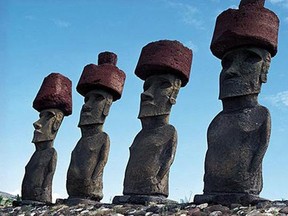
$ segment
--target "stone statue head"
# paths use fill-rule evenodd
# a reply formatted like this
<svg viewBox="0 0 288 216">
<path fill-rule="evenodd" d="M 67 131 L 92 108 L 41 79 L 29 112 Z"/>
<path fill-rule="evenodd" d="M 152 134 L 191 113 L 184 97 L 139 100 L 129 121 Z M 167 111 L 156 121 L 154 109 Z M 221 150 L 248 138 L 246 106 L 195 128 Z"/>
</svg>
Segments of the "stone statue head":
<svg viewBox="0 0 288 216">
<path fill-rule="evenodd" d="M 55 138 L 59 128 L 62 122 L 64 117 L 64 112 L 59 109 L 52 108 L 50 109 L 45 109 L 40 112 L 39 117 L 41 117 L 37 121 L 33 123 L 34 128 L 35 128 L 32 142 L 36 144 L 39 143 L 47 141 L 53 141 Z"/>
<path fill-rule="evenodd" d="M 143 88 L 144 92 L 141 95 L 140 111 L 138 118 L 142 118 L 154 116 L 167 115 L 170 113 L 171 107 L 175 104 L 178 93 L 181 86 L 181 80 L 176 75 L 167 73 L 169 74 L 159 74 L 150 76 L 145 80 Z"/>
<path fill-rule="evenodd" d="M 81 111 L 80 118 L 79 127 L 87 125 L 98 124 L 103 124 L 111 106 L 113 101 L 113 95 L 106 91 L 101 89 L 95 89 L 91 91 L 90 91 L 85 95 L 84 104 Z"/>
<path fill-rule="evenodd" d="M 241 96 L 253 94 L 258 94 L 261 89 L 261 84 L 267 82 L 267 74 L 269 69 L 271 58 L 271 54 L 266 50 L 261 48 L 251 47 L 243 47 L 241 48 L 237 48 L 227 52 L 222 59 L 222 70 L 220 76 L 220 90 L 219 99 L 225 99 L 225 98 Z"/>
</svg>

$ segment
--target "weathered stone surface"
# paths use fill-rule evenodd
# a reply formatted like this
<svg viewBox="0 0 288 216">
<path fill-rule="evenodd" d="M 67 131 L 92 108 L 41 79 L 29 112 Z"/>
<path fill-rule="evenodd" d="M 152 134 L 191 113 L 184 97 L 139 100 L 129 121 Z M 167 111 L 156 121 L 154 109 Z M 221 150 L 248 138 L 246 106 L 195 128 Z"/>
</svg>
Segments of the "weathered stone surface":
<svg viewBox="0 0 288 216">
<path fill-rule="evenodd" d="M 56 166 L 57 160 L 57 155 L 56 151 L 53 147 L 53 142 L 55 138 L 64 116 L 63 112 L 57 109 L 47 109 L 40 112 L 40 119 L 33 124 L 35 128 L 34 134 L 32 142 L 35 144 L 36 150 L 30 159 L 28 163 L 25 168 L 25 173 L 24 178 L 22 184 L 22 198 L 25 202 L 25 200 L 37 201 L 45 203 L 52 203 L 52 182 Z"/>
<path fill-rule="evenodd" d="M 164 73 L 169 73 L 176 74 L 180 78 L 182 82 L 182 86 L 184 86 L 188 83 L 191 69 L 192 58 L 193 56 L 192 50 L 184 46 L 178 41 L 161 40 L 154 42 L 148 44 L 143 48 L 135 70 L 135 74 L 140 78 L 145 81 L 148 76 Z"/>
<path fill-rule="evenodd" d="M 40 112 L 45 109 L 55 108 L 58 109 L 62 110 L 66 116 L 70 115 L 72 112 L 72 82 L 66 77 L 61 74 L 57 73 L 52 73 L 46 77 L 43 82 L 40 89 L 37 94 L 36 98 L 33 102 L 33 108 Z"/>
<path fill-rule="evenodd" d="M 105 53 L 100 53 L 98 57 L 99 59 L 98 61 L 99 65 L 91 64 L 85 66 L 77 86 L 77 90 L 83 97 L 90 91 L 96 88 L 105 89 L 111 94 L 113 95 L 113 100 L 115 101 L 121 98 L 122 93 L 126 76 L 125 73 L 116 66 L 117 58 L 116 54 L 109 52 L 103 52 Z"/>
<path fill-rule="evenodd" d="M 268 109 L 262 106 L 258 102 L 258 95 L 260 92 L 262 83 L 266 83 L 271 57 L 275 55 L 277 51 L 278 28 L 279 22 L 278 17 L 272 12 L 264 7 L 264 0 L 241 0 L 239 10 L 229 9 L 218 16 L 213 37 L 211 44 L 211 51 L 217 57 L 222 59 L 222 70 L 220 76 L 220 92 L 219 97 L 222 101 L 223 109 L 213 120 L 209 126 L 207 134 L 208 148 L 205 159 L 204 194 L 195 196 L 194 201 L 198 203 L 206 202 L 227 205 L 238 203 L 245 205 L 255 204 L 268 201 L 259 197 L 261 191 L 263 186 L 262 173 L 262 162 L 269 143 L 271 127 L 271 121 Z"/>
<path fill-rule="evenodd" d="M 99 132 L 94 133 L 92 127 L 91 136 L 87 136 L 83 135 L 91 128 L 87 129 L 85 126 L 81 126 L 82 136 L 72 153 L 71 157 L 71 161 L 69 167 L 67 175 L 67 183 L 66 185 L 69 198 L 76 198 L 89 199 L 99 201 L 103 198 L 103 174 L 104 168 L 108 159 L 110 143 L 108 135 L 104 132 Z"/>
<path fill-rule="evenodd" d="M 52 183 L 57 161 L 57 155 L 56 151 L 53 147 L 53 143 L 65 115 L 70 115 L 72 112 L 72 104 L 71 81 L 66 77 L 58 73 L 52 73 L 45 78 L 33 103 L 33 107 L 40 112 L 39 118 L 40 119 L 33 123 L 34 128 L 35 128 L 32 142 L 35 144 L 36 149 L 25 168 L 25 173 L 22 184 L 22 204 L 25 205 L 31 203 L 52 203 Z"/>
<path fill-rule="evenodd" d="M 220 94 L 219 98 L 222 100 L 223 110 L 213 120 L 209 126 L 207 135 L 208 147 L 205 160 L 204 191 L 204 195 L 198 195 L 193 199 L 197 203 L 206 202 L 227 205 L 234 203 L 239 203 L 246 205 L 265 201 L 258 196 L 261 191 L 263 186 L 262 173 L 262 161 L 268 146 L 269 142 L 271 127 L 270 115 L 268 109 L 258 104 L 258 95 L 260 91 L 262 83 L 266 82 L 268 70 L 270 62 L 270 54 L 266 51 L 259 48 L 244 47 L 227 52 L 222 59 L 222 69 L 220 77 Z"/>
<path fill-rule="evenodd" d="M 35 151 L 25 168 L 25 175 L 22 184 L 22 199 L 25 200 L 39 201 L 44 203 L 48 202 L 52 202 L 52 184 L 53 176 L 55 171 L 57 160 L 57 154 L 55 148 L 49 148 L 39 151 Z"/>
<path fill-rule="evenodd" d="M 98 61 L 100 65 L 89 65 L 85 67 L 77 87 L 78 92 L 85 96 L 85 102 L 82 108 L 80 116 L 79 126 L 81 130 L 82 136 L 73 151 L 71 156 L 71 160 L 68 171 L 67 176 L 66 186 L 69 197 L 68 202 L 76 202 L 87 199 L 88 200 L 100 201 L 103 197 L 103 171 L 108 159 L 110 144 L 109 136 L 103 131 L 103 125 L 108 114 L 113 101 L 114 101 L 120 98 L 124 84 L 125 76 L 124 72 L 120 70 L 116 67 L 117 58 L 116 54 L 108 52 L 99 53 L 99 57 Z"/>
<path fill-rule="evenodd" d="M 110 64 L 116 66 L 117 62 L 117 55 L 115 53 L 109 52 L 105 51 L 107 52 L 103 52 L 98 55 L 98 65 L 106 64 Z"/>
<path fill-rule="evenodd" d="M 192 51 L 176 41 L 171 41 L 165 40 L 151 43 L 145 46 L 142 50 L 135 72 L 136 75 L 145 81 L 143 88 L 144 92 L 141 95 L 140 109 L 138 117 L 141 121 L 142 125 L 142 129 L 135 138 L 130 148 L 130 156 L 125 173 L 123 196 L 118 196 L 114 198 L 113 203 L 143 203 L 152 200 L 158 203 L 166 203 L 169 191 L 168 187 L 170 166 L 172 165 L 176 151 L 177 141 L 177 133 L 175 128 L 169 124 L 169 117 L 172 105 L 176 103 L 176 100 L 180 87 L 186 85 L 189 79 L 192 59 Z"/>
<path fill-rule="evenodd" d="M 115 196 L 112 202 L 114 203 L 112 204 L 124 204 L 128 203 L 133 204 L 148 205 L 152 203 L 163 204 L 177 204 L 177 202 L 168 199 L 164 196 L 158 196 L 140 195 L 125 195 L 123 196 Z"/>
<path fill-rule="evenodd" d="M 175 129 L 172 125 L 165 125 L 155 128 L 149 128 L 141 130 L 134 140 L 132 145 L 130 148 L 130 156 L 125 175 L 123 195 L 161 195 L 167 197 L 168 195 L 168 188 L 169 170 L 175 155 L 177 143 L 177 133 Z"/>
<path fill-rule="evenodd" d="M 152 200 L 158 203 L 166 203 L 169 191 L 168 187 L 170 166 L 172 165 L 176 151 L 177 141 L 177 133 L 174 127 L 169 124 L 169 117 L 172 105 L 176 103 L 177 95 L 181 86 L 182 80 L 187 83 L 190 72 L 192 57 L 192 51 L 185 47 L 180 43 L 176 41 L 158 41 L 147 45 L 143 49 L 137 66 L 135 71 L 136 75 L 145 80 L 143 87 L 144 91 L 141 95 L 140 111 L 138 117 L 141 121 L 142 125 L 142 129 L 135 138 L 130 148 L 130 156 L 125 173 L 123 196 L 118 196 L 114 198 L 113 203 L 143 203 Z"/>
<path fill-rule="evenodd" d="M 5 206 L 7 207 L 0 206 L 0 216 L 17 215 L 72 215 L 70 216 L 79 215 L 108 215 L 112 216 L 135 215 L 148 216 L 165 215 L 186 216 L 184 215 L 193 216 L 209 216 L 210 213 L 217 214 L 221 213 L 226 216 L 231 215 L 262 215 L 269 216 L 278 215 L 285 216 L 286 212 L 282 213 L 280 208 L 274 206 L 273 201 L 271 206 L 259 209 L 254 206 L 249 206 L 245 207 L 240 205 L 239 207 L 235 208 L 231 207 L 229 212 L 225 207 L 221 208 L 217 206 L 209 205 L 202 209 L 188 203 L 176 204 L 158 204 L 138 205 L 124 204 L 126 205 L 99 204 L 88 204 L 69 205 L 63 204 L 39 206 L 38 205 L 26 206 L 17 206 L 19 207 Z M 220 209 L 214 211 L 210 212 L 211 209 Z M 285 201 L 281 202 L 285 205 Z"/>
<path fill-rule="evenodd" d="M 244 46 L 253 46 L 260 47 L 269 51 L 273 57 L 277 52 L 278 34 L 279 24 L 279 20 L 276 14 L 269 10 L 264 7 L 264 1 L 262 0 L 244 1 L 242 0 L 239 9 L 229 9 L 220 14 L 217 18 L 214 33 L 211 44 L 211 50 L 213 54 L 217 57 L 221 59 L 226 52 L 239 47 Z"/>
</svg>

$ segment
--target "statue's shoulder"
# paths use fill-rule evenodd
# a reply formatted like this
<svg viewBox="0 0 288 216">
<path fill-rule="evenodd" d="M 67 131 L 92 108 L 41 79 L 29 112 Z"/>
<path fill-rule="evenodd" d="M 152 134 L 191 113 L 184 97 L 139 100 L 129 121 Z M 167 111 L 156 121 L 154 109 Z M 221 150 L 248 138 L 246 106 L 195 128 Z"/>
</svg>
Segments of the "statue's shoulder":
<svg viewBox="0 0 288 216">
<path fill-rule="evenodd" d="M 177 134 L 176 128 L 172 125 L 168 124 L 166 125 L 165 125 L 160 128 L 161 132 L 163 132 L 169 134 Z"/>
<path fill-rule="evenodd" d="M 261 114 L 268 115 L 270 116 L 270 112 L 269 112 L 268 108 L 267 108 L 264 106 L 260 105 L 255 108 L 257 112 L 260 112 Z"/>
<path fill-rule="evenodd" d="M 95 136 L 97 136 L 97 140 L 101 141 L 100 140 L 102 141 L 100 142 L 110 142 L 109 136 L 106 132 L 103 132 L 99 133 Z"/>
</svg>

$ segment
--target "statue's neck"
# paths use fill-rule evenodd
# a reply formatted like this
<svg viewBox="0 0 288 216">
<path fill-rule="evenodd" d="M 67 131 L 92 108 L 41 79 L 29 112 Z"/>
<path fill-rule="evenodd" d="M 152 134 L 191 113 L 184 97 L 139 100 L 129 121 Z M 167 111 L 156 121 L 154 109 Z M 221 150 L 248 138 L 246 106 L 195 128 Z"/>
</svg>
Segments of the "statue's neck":
<svg viewBox="0 0 288 216">
<path fill-rule="evenodd" d="M 161 127 L 161 126 L 169 124 L 169 115 L 162 115 L 158 116 L 154 116 L 142 118 L 139 120 L 141 120 L 142 128 L 145 129 L 151 129 Z"/>
<path fill-rule="evenodd" d="M 54 140 L 49 140 L 51 141 L 46 141 L 34 143 L 35 145 L 36 151 L 37 151 L 46 150 L 44 149 L 52 148 L 53 146 Z"/>
<path fill-rule="evenodd" d="M 92 136 L 98 133 L 103 132 L 103 124 L 92 124 L 90 125 L 80 126 L 81 131 L 82 135 L 82 137 L 87 137 Z"/>
<path fill-rule="evenodd" d="M 249 95 L 233 97 L 222 99 L 223 111 L 224 112 L 231 112 L 233 111 L 242 110 L 246 108 L 252 108 L 258 106 L 258 94 L 251 94 L 253 95 Z"/>
</svg>

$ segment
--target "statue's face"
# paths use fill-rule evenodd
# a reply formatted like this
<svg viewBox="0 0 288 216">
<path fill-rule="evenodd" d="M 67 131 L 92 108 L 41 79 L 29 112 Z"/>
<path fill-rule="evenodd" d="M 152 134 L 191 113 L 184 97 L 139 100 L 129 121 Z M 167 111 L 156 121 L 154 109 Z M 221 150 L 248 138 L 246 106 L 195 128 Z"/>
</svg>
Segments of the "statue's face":
<svg viewBox="0 0 288 216">
<path fill-rule="evenodd" d="M 113 96 L 109 93 L 103 90 L 99 89 L 95 90 L 93 90 L 89 92 L 85 95 L 84 104 L 81 111 L 80 118 L 79 126 L 89 125 L 94 124 L 103 124 L 107 115 L 108 115 L 110 107 L 113 101 Z"/>
<path fill-rule="evenodd" d="M 58 130 L 61 124 L 64 117 L 64 115 L 62 111 L 58 109 L 46 109 L 41 111 L 39 115 L 40 119 L 37 121 L 33 123 L 34 128 L 35 128 L 32 142 L 35 143 L 47 141 L 53 141 L 55 138 Z"/>
<path fill-rule="evenodd" d="M 162 74 L 160 75 L 155 75 L 151 76 L 146 79 L 143 87 L 144 91 L 141 95 L 140 111 L 138 118 L 143 118 L 153 116 L 165 115 L 170 113 L 171 107 L 176 102 L 176 98 L 180 87 L 181 87 L 181 80 L 177 78 L 172 74 Z"/>
<path fill-rule="evenodd" d="M 271 56 L 266 50 L 259 48 L 240 48 L 226 53 L 222 60 L 222 70 L 220 76 L 220 92 L 219 99 L 224 99 L 224 98 L 240 96 L 252 94 L 258 94 L 261 89 L 261 84 L 266 81 L 267 77 L 267 73 L 269 68 Z"/>
</svg>

